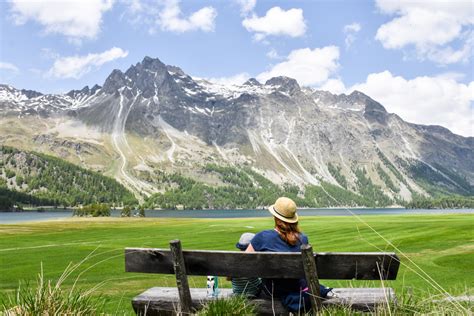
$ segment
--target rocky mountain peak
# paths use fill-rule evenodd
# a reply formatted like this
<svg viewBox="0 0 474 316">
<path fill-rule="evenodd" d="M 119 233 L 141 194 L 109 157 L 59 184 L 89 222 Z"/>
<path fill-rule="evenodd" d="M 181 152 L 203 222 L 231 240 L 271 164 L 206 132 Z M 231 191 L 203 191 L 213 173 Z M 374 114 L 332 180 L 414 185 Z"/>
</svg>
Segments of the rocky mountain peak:
<svg viewBox="0 0 474 316">
<path fill-rule="evenodd" d="M 385 125 L 387 121 L 388 117 L 388 113 L 384 107 L 379 103 L 363 93 L 359 91 L 355 90 L 348 97 L 352 103 L 356 104 L 360 104 L 364 105 L 364 116 L 368 121 L 372 122 L 376 122 L 380 124 Z"/>
<path fill-rule="evenodd" d="M 169 72 L 174 73 L 180 76 L 188 76 L 182 69 L 176 66 L 171 65 L 167 65 L 166 67 L 168 71 Z"/>
<path fill-rule="evenodd" d="M 112 94 L 116 92 L 119 89 L 127 85 L 127 80 L 126 76 L 121 70 L 115 69 L 114 69 L 110 75 L 109 75 L 105 81 L 103 86 L 103 90 L 105 93 Z"/>
<path fill-rule="evenodd" d="M 42 93 L 32 90 L 23 89 L 19 91 L 30 99 L 44 95 Z"/>
<path fill-rule="evenodd" d="M 166 69 L 166 65 L 158 58 L 152 58 L 148 56 L 145 56 L 141 63 L 137 63 L 140 65 L 145 69 L 150 69 L 148 70 L 154 71 Z"/>
<path fill-rule="evenodd" d="M 247 80 L 243 85 L 250 86 L 260 86 L 262 85 L 259 81 L 254 78 L 251 78 Z"/>
<path fill-rule="evenodd" d="M 372 111 L 387 113 L 386 109 L 379 103 L 360 91 L 354 90 L 348 97 L 352 102 L 357 103 L 365 104 L 365 111 Z"/>
<path fill-rule="evenodd" d="M 44 95 L 41 93 L 36 91 L 30 90 L 24 90 L 26 89 L 19 90 L 9 85 L 5 84 L 0 84 L 0 102 L 23 102 L 30 101 L 28 100 Z"/>
<path fill-rule="evenodd" d="M 125 73 L 126 75 L 131 78 L 136 77 L 138 73 L 138 75 L 142 74 L 146 74 L 147 72 L 156 73 L 160 73 L 167 72 L 167 66 L 163 63 L 157 58 L 153 58 L 146 56 L 142 61 L 133 66 L 133 64 Z"/>
<path fill-rule="evenodd" d="M 23 98 L 29 99 L 41 96 L 43 95 L 42 93 L 32 90 L 23 89 L 19 90 L 13 87 L 6 84 L 0 84 L 0 91 L 2 96 L 6 98 L 7 98 L 8 95 L 15 95 L 17 99 L 20 95 Z"/>
<path fill-rule="evenodd" d="M 88 96 L 93 95 L 102 87 L 96 84 L 91 88 L 88 88 L 90 87 L 86 85 L 85 87 L 80 90 L 72 90 L 65 94 L 68 96 L 72 98 L 75 98 L 79 96 Z"/>
<path fill-rule="evenodd" d="M 115 92 L 119 89 L 126 86 L 129 88 L 132 93 L 136 94 L 140 93 L 145 99 L 170 90 L 174 84 L 174 82 L 168 72 L 168 67 L 157 58 L 153 58 L 146 56 L 143 61 L 129 67 L 127 71 L 124 73 L 119 70 L 114 70 L 109 76 L 104 84 L 103 91 L 110 94 Z"/>
<path fill-rule="evenodd" d="M 357 90 L 355 90 L 350 94 L 349 93 L 348 98 L 354 102 L 358 102 L 368 104 L 373 102 L 378 103 L 365 94 Z"/>
<path fill-rule="evenodd" d="M 285 92 L 292 94 L 291 93 L 301 90 L 299 85 L 295 79 L 289 77 L 283 76 L 277 76 L 279 77 L 274 77 L 270 79 L 265 82 L 265 85 L 270 86 L 276 87 L 279 90 Z"/>
</svg>

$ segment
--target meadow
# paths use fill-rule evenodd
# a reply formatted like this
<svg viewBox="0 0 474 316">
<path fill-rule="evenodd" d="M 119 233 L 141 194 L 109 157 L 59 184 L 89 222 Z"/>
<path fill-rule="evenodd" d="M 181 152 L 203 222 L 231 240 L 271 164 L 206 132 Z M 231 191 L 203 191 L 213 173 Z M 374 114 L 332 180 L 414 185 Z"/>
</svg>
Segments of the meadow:
<svg viewBox="0 0 474 316">
<path fill-rule="evenodd" d="M 34 283 L 36 277 L 42 268 L 45 279 L 56 280 L 70 263 L 76 264 L 83 261 L 64 283 L 67 289 L 77 281 L 77 286 L 84 290 L 94 289 L 93 294 L 106 299 L 106 311 L 113 314 L 133 314 L 130 303 L 132 297 L 152 286 L 175 286 L 174 275 L 156 275 L 124 273 L 124 247 L 145 247 L 168 248 L 169 240 L 180 239 L 184 249 L 234 250 L 236 242 L 242 232 L 256 232 L 273 227 L 271 217 L 246 219 L 209 219 L 93 218 L 73 218 L 68 220 L 0 225 L 0 294 L 13 293 L 20 281 Z M 401 259 L 402 264 L 396 281 L 388 281 L 383 285 L 393 287 L 399 293 L 409 291 L 427 297 L 443 299 L 441 292 L 433 287 L 434 281 L 452 296 L 474 295 L 474 215 L 384 215 L 360 216 L 363 223 L 355 216 L 321 217 L 301 217 L 301 228 L 307 234 L 314 249 L 319 252 L 342 251 L 395 251 Z M 335 287 L 356 286 L 381 286 L 380 282 L 323 280 L 324 285 Z M 194 277 L 189 279 L 192 287 L 206 287 L 204 277 Z M 221 286 L 228 287 L 229 283 L 220 278 Z"/>
</svg>

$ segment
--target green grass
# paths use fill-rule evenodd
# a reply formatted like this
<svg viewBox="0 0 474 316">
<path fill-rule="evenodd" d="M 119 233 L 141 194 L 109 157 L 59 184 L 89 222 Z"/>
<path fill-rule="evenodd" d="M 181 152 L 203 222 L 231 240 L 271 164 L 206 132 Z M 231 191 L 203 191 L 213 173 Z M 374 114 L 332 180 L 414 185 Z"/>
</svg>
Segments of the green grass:
<svg viewBox="0 0 474 316">
<path fill-rule="evenodd" d="M 245 297 L 241 296 L 235 296 L 230 298 L 222 299 L 218 299 L 208 302 L 197 314 L 197 316 L 220 316 L 224 315 L 229 316 L 252 316 L 256 315 L 255 306 L 250 303 Z"/>
<path fill-rule="evenodd" d="M 132 313 L 130 299 L 151 286 L 175 286 L 174 275 L 161 275 L 124 273 L 124 247 L 149 247 L 168 248 L 168 242 L 173 239 L 180 239 L 184 249 L 199 249 L 232 250 L 241 233 L 249 231 L 255 232 L 272 227 L 273 221 L 271 217 L 252 219 L 146 219 L 128 218 L 80 219 L 8 225 L 0 225 L 0 293 L 13 293 L 21 280 L 35 280 L 43 264 L 44 279 L 57 280 L 71 261 L 75 264 L 90 256 L 63 284 L 66 288 L 72 286 L 77 277 L 79 286 L 86 291 L 100 285 L 92 294 L 106 298 L 106 310 L 111 313 L 118 311 Z M 366 216 L 360 217 L 393 244 L 452 295 L 471 294 L 474 281 L 474 239 L 474 215 L 391 215 L 387 216 Z M 396 281 L 386 282 L 385 286 L 393 287 L 397 291 L 411 287 L 420 292 L 439 294 L 425 281 L 409 268 L 416 269 L 407 259 L 354 217 L 302 217 L 301 228 L 307 234 L 314 249 L 321 252 L 336 251 L 394 251 L 398 253 L 403 263 Z M 333 287 L 356 286 L 380 286 L 380 282 L 322 280 L 325 285 Z M 191 277 L 189 285 L 203 288 L 207 285 L 204 277 Z M 220 284 L 226 288 L 231 285 L 221 277 Z"/>
<path fill-rule="evenodd" d="M 95 297 L 77 287 L 72 287 L 65 292 L 62 283 L 67 277 L 79 264 L 69 266 L 63 273 L 55 283 L 50 280 L 45 280 L 42 271 L 38 276 L 36 284 L 32 285 L 28 282 L 20 283 L 16 292 L 12 295 L 7 295 L 6 300 L 0 301 L 0 315 L 3 310 L 6 316 L 27 315 L 102 315 L 103 301 L 100 297 Z"/>
</svg>

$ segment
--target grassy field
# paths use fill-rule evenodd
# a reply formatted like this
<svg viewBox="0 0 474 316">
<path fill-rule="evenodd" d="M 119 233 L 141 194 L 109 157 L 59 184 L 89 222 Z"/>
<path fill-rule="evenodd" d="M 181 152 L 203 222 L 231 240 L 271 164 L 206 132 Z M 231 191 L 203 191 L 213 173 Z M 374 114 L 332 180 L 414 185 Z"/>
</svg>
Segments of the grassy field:
<svg viewBox="0 0 474 316">
<path fill-rule="evenodd" d="M 112 313 L 117 311 L 131 313 L 130 299 L 142 291 L 153 286 L 175 286 L 174 276 L 125 273 L 123 251 L 124 247 L 149 247 L 168 248 L 169 240 L 180 239 L 185 249 L 211 249 L 232 250 L 241 233 L 249 231 L 255 232 L 272 227 L 272 218 L 232 219 L 137 219 L 106 218 L 102 219 L 76 219 L 24 224 L 0 225 L 0 293 L 8 293 L 17 288 L 20 280 L 33 280 L 43 267 L 45 279 L 57 279 L 70 262 L 77 263 L 89 256 L 64 284 L 70 287 L 78 277 L 80 288 L 89 289 L 101 285 L 94 293 L 107 299 L 107 310 Z M 412 287 L 414 292 L 433 295 L 440 293 L 411 269 L 419 271 L 400 251 L 415 263 L 452 295 L 473 295 L 474 275 L 474 216 L 470 215 L 392 215 L 388 216 L 366 216 L 360 217 L 401 251 L 395 249 L 355 217 L 302 217 L 301 228 L 309 237 L 310 242 L 317 251 L 396 251 L 403 261 L 397 280 L 386 283 L 400 292 L 402 288 Z M 353 281 L 351 285 L 344 282 L 325 280 L 324 284 L 331 287 L 350 286 L 380 286 L 377 281 L 372 283 Z M 190 278 L 190 286 L 205 287 L 204 277 Z M 230 286 L 223 279 L 223 286 Z"/>
</svg>

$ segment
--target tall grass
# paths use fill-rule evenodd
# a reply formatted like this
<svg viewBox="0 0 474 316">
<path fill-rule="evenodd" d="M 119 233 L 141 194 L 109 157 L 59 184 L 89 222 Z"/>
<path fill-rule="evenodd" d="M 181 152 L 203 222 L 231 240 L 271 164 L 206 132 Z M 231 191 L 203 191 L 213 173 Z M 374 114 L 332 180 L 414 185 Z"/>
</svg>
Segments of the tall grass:
<svg viewBox="0 0 474 316">
<path fill-rule="evenodd" d="M 388 315 L 388 311 L 392 315 L 474 315 L 474 296 L 472 296 L 472 289 L 465 289 L 464 293 L 455 297 L 439 294 L 424 290 L 420 291 L 415 291 L 410 287 L 403 287 L 401 293 L 397 293 L 397 303 L 389 306 L 389 309 L 380 308 L 376 311 L 378 315 Z M 455 292 L 460 292 L 459 290 Z"/>
<path fill-rule="evenodd" d="M 474 298 L 467 288 L 465 294 L 458 296 L 455 304 L 450 303 L 450 298 L 437 294 L 435 295 L 425 291 L 415 291 L 410 287 L 404 287 L 400 293 L 396 293 L 396 301 L 383 303 L 375 307 L 375 309 L 369 312 L 362 312 L 351 309 L 349 306 L 324 306 L 318 315 L 330 316 L 347 315 L 375 315 L 380 316 L 439 315 L 451 316 L 464 315 L 474 315 Z M 312 315 L 310 312 L 306 316 Z"/>
<path fill-rule="evenodd" d="M 242 296 L 231 296 L 233 297 L 223 299 L 219 298 L 220 299 L 213 300 L 206 304 L 197 314 L 199 316 L 239 316 L 243 315 L 248 316 L 257 315 L 255 307 L 252 303 Z"/>
<path fill-rule="evenodd" d="M 384 302 L 377 306 L 371 311 L 357 311 L 346 305 L 324 305 L 317 315 L 324 316 L 374 315 L 377 316 L 435 315 L 455 316 L 460 315 L 474 315 L 474 297 L 468 288 L 465 293 L 457 297 L 456 306 L 450 303 L 448 298 L 443 296 L 431 294 L 425 291 L 413 291 L 411 287 L 407 287 L 403 289 L 402 293 L 398 293 L 394 302 Z M 247 315 L 258 315 L 258 308 L 252 302 L 244 297 L 234 297 L 217 299 L 206 304 L 197 314 L 198 316 Z M 311 316 L 316 314 L 311 312 L 307 313 L 302 312 L 300 313 L 294 313 L 295 316 Z"/>
<path fill-rule="evenodd" d="M 118 308 L 113 314 L 105 313 L 104 308 L 105 299 L 91 295 L 92 290 L 82 291 L 74 286 L 66 290 L 63 283 L 67 278 L 79 265 L 67 267 L 57 281 L 45 280 L 42 267 L 35 284 L 31 286 L 28 282 L 22 282 L 14 294 L 5 295 L 0 302 L 0 315 L 11 316 L 62 315 L 124 315 L 129 314 L 130 310 Z M 335 315 L 379 315 L 384 316 L 421 315 L 474 315 L 474 302 L 471 289 L 466 288 L 461 295 L 451 298 L 437 294 L 432 294 L 423 290 L 415 291 L 410 287 L 404 287 L 401 292 L 396 294 L 396 302 L 388 302 L 381 304 L 369 313 L 355 311 L 349 306 L 324 306 L 318 315 L 330 316 Z M 197 316 L 225 316 L 257 315 L 257 308 L 252 301 L 240 296 L 212 300 L 196 313 Z M 302 314 L 296 314 L 310 316 L 314 313 Z M 455 299 L 454 305 L 451 300 Z"/>
<path fill-rule="evenodd" d="M 69 290 L 63 289 L 63 283 L 77 266 L 68 266 L 57 281 L 49 280 L 45 280 L 42 267 L 34 286 L 27 282 L 21 282 L 14 294 L 7 294 L 2 297 L 0 303 L 0 314 L 7 316 L 21 316 L 52 315 L 98 315 L 103 313 L 104 300 L 99 297 L 92 297 L 90 291 L 83 291 L 74 287 Z"/>
</svg>

